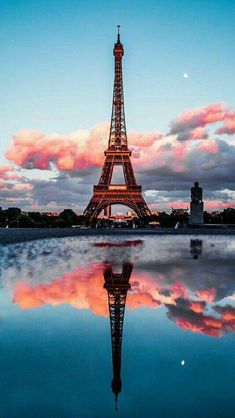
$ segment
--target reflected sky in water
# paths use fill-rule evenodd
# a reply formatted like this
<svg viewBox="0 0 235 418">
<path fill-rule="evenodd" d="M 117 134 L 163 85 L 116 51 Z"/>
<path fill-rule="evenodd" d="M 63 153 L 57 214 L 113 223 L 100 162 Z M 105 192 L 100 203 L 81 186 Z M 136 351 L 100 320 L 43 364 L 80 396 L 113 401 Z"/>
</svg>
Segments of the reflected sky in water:
<svg viewBox="0 0 235 418">
<path fill-rule="evenodd" d="M 86 237 L 43 240 L 0 247 L 1 266 L 0 313 L 0 365 L 1 369 L 0 392 L 0 418 L 29 417 L 132 417 L 191 418 L 230 417 L 235 414 L 234 388 L 235 346 L 235 240 L 231 237 L 197 237 L 183 236 L 143 237 Z M 116 303 L 125 279 L 131 289 L 122 290 L 126 295 L 122 348 L 116 348 L 120 337 L 120 307 L 109 310 L 110 295 L 116 288 Z M 115 411 L 115 398 L 111 385 L 113 370 L 117 364 L 119 350 L 122 358 L 120 375 L 122 384 L 118 398 L 118 411 Z M 110 320 L 111 310 L 113 314 L 115 338 L 111 341 Z"/>
</svg>

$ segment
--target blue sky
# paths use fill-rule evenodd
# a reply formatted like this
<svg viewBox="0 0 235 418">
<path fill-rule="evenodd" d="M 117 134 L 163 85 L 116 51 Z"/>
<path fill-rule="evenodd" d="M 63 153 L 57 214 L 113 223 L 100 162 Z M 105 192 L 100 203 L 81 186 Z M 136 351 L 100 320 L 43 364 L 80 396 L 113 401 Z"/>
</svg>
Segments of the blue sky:
<svg viewBox="0 0 235 418">
<path fill-rule="evenodd" d="M 134 1 L 120 1 L 115 4 L 108 1 L 13 1 L 1 2 L 1 52 L 2 62 L 1 79 L 2 121 L 1 136 L 4 145 L 16 131 L 25 127 L 48 131 L 71 132 L 79 127 L 89 128 L 95 123 L 110 119 L 112 93 L 113 71 L 112 50 L 117 23 L 121 24 L 121 34 L 125 49 L 124 74 L 127 121 L 128 127 L 142 130 L 161 130 L 167 127 L 168 122 L 184 109 L 206 105 L 211 102 L 224 101 L 230 105 L 234 105 L 234 83 L 235 63 L 234 44 L 235 38 L 234 23 L 235 3 L 228 1 Z M 190 75 L 187 80 L 183 78 L 184 71 Z"/>
<path fill-rule="evenodd" d="M 235 59 L 234 48 L 235 35 L 234 26 L 235 3 L 230 1 L 173 1 L 122 1 L 117 2 L 101 1 L 55 0 L 45 1 L 24 1 L 2 0 L 0 6 L 1 66 L 0 86 L 1 90 L 0 125 L 0 164 L 7 163 L 3 156 L 8 147 L 12 136 L 22 129 L 32 129 L 48 134 L 56 132 L 64 136 L 79 129 L 91 129 L 95 124 L 110 120 L 113 78 L 113 66 L 112 49 L 116 34 L 116 25 L 121 24 L 121 37 L 125 47 L 124 74 L 127 128 L 142 131 L 154 131 L 167 132 L 169 122 L 184 110 L 224 102 L 231 108 L 235 107 L 234 90 Z M 183 76 L 184 72 L 188 74 L 187 80 Z"/>
</svg>

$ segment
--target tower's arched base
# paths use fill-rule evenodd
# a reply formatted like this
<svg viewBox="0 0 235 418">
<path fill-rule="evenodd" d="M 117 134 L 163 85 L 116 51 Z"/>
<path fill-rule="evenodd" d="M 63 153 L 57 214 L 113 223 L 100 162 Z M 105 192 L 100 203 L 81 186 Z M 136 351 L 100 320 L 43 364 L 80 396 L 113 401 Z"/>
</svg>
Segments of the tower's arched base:
<svg viewBox="0 0 235 418">
<path fill-rule="evenodd" d="M 98 216 L 102 210 L 109 206 L 116 204 L 120 204 L 128 207 L 132 209 L 136 214 L 139 219 L 143 219 L 151 213 L 141 193 L 141 186 L 136 185 L 134 186 L 118 185 L 102 186 L 94 186 L 94 193 L 84 213 L 85 220 L 85 224 L 90 226 L 94 225 Z"/>
</svg>

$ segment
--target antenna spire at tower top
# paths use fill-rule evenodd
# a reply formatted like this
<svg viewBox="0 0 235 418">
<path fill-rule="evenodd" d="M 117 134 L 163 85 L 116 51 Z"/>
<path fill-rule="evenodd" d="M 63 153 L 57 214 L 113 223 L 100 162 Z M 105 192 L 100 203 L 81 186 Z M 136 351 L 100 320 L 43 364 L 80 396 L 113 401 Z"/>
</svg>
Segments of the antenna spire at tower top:
<svg viewBox="0 0 235 418">
<path fill-rule="evenodd" d="M 120 25 L 117 25 L 118 32 L 117 37 L 117 42 L 120 43 Z"/>
<path fill-rule="evenodd" d="M 118 411 L 118 394 L 115 394 L 115 411 Z"/>
</svg>

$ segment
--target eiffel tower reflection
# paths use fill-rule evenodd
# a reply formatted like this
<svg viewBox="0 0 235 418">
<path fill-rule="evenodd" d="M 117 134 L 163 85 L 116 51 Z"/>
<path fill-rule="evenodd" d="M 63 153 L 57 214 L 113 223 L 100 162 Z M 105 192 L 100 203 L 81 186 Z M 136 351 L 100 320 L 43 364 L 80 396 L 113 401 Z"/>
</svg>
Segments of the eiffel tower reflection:
<svg viewBox="0 0 235 418">
<path fill-rule="evenodd" d="M 122 263 L 123 264 L 121 273 L 114 273 L 111 264 L 106 263 L 103 273 L 105 282 L 103 287 L 107 290 L 108 296 L 111 333 L 112 354 L 113 372 L 113 377 L 111 385 L 114 396 L 115 394 L 116 410 L 117 410 L 118 395 L 121 391 L 122 387 L 121 374 L 122 343 L 123 328 L 124 316 L 127 293 L 130 288 L 129 282 L 133 268 L 133 264 L 129 262 Z"/>
</svg>

